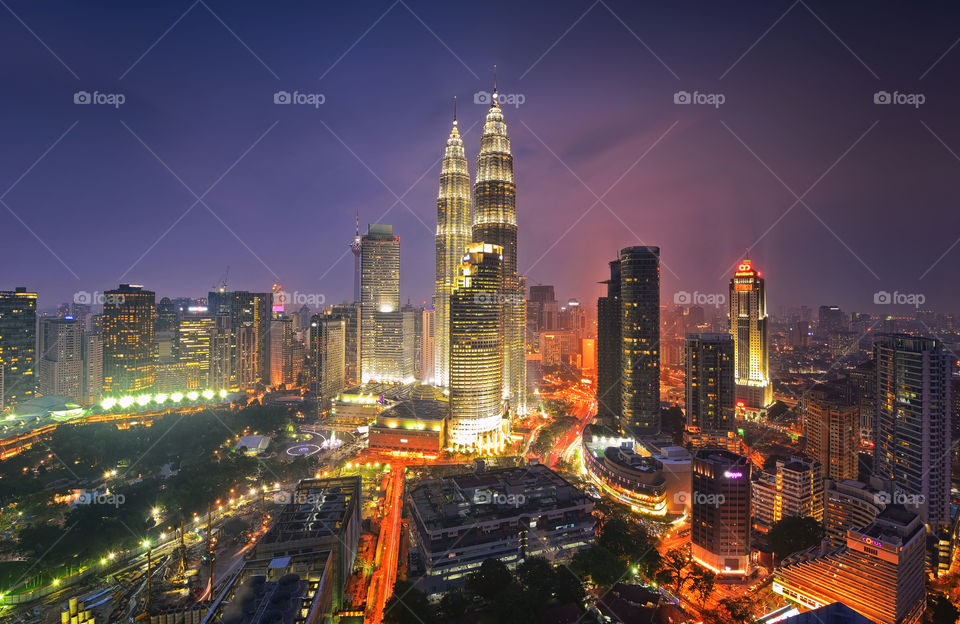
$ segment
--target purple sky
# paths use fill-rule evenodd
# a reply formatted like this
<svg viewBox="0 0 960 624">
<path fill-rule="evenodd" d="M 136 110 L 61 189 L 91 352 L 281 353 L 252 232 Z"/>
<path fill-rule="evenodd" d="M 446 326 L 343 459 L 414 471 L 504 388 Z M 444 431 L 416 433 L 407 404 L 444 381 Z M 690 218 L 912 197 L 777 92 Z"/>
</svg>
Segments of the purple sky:
<svg viewBox="0 0 960 624">
<path fill-rule="evenodd" d="M 205 3 L 45 2 L 8 1 L 0 11 L 0 76 L 5 86 L 0 127 L 0 225 L 4 250 L 0 286 L 37 288 L 44 309 L 70 299 L 76 291 L 104 291 L 121 281 L 145 284 L 162 296 L 204 296 L 230 265 L 230 288 L 266 291 L 277 281 L 289 292 L 323 295 L 329 304 L 351 296 L 352 260 L 347 247 L 359 209 L 361 222 L 393 223 L 402 240 L 402 298 L 420 302 L 431 296 L 439 161 L 450 124 L 452 96 L 457 95 L 472 175 L 485 106 L 473 104 L 474 92 L 491 88 L 493 64 L 498 64 L 501 93 L 523 95 L 523 105 L 504 107 L 514 151 L 518 190 L 519 264 L 531 283 L 555 284 L 558 297 L 594 303 L 609 260 L 625 245 L 650 244 L 662 247 L 664 301 L 678 292 L 724 293 L 731 268 L 746 247 L 768 281 L 769 306 L 838 304 L 848 311 L 896 311 L 872 304 L 875 291 L 924 294 L 929 309 L 960 311 L 955 275 L 960 257 L 960 187 L 959 46 L 958 9 L 946 3 L 915 7 L 900 3 L 759 2 L 731 7 L 725 3 L 546 2 L 244 3 L 209 0 Z M 272 96 L 279 90 L 324 94 L 322 106 L 275 105 Z M 124 94 L 122 106 L 73 104 L 75 91 Z M 677 91 L 723 95 L 721 106 L 673 103 Z M 922 105 L 873 103 L 877 91 L 924 96 Z"/>
</svg>

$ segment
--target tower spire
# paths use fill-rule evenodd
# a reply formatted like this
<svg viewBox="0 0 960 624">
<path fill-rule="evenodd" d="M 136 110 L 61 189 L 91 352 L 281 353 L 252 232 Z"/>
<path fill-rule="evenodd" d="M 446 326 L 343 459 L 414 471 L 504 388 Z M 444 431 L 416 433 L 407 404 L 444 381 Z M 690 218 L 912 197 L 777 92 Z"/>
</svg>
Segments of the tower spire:
<svg viewBox="0 0 960 624">
<path fill-rule="evenodd" d="M 495 96 L 497 93 L 497 68 L 495 63 L 494 65 L 494 79 L 493 92 Z"/>
<path fill-rule="evenodd" d="M 454 99 L 453 112 L 453 121 L 454 125 L 457 125 L 457 96 L 455 95 L 453 99 Z"/>
</svg>

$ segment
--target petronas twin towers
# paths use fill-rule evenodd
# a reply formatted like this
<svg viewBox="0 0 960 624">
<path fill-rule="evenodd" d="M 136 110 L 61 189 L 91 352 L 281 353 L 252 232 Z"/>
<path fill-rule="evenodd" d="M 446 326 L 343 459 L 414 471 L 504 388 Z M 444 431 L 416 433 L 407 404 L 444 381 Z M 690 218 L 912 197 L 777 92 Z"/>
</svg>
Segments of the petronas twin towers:
<svg viewBox="0 0 960 624">
<path fill-rule="evenodd" d="M 504 412 L 525 413 L 525 281 L 517 273 L 517 230 L 513 162 L 507 133 L 495 86 L 482 135 L 472 202 L 467 159 L 454 112 L 453 127 L 446 144 L 440 179 L 436 241 L 436 284 L 434 302 L 436 313 L 436 346 L 434 384 L 450 388 L 452 413 L 450 440 L 457 447 L 491 450 L 502 445 L 500 418 Z M 476 277 L 481 274 L 489 276 L 492 270 L 499 274 L 496 288 L 484 286 Z M 491 309 L 497 311 L 496 343 L 490 342 L 489 321 Z M 477 320 L 476 331 L 471 330 L 472 318 Z M 456 305 L 451 309 L 451 298 L 456 295 Z"/>
</svg>

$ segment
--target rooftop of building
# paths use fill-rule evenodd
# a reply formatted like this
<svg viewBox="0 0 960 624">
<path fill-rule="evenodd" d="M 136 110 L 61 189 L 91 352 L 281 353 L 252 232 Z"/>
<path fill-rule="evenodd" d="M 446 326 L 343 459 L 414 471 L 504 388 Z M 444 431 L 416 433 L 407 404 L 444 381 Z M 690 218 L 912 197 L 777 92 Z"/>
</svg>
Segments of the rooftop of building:
<svg viewBox="0 0 960 624">
<path fill-rule="evenodd" d="M 712 463 L 717 463 L 727 465 L 740 465 L 747 464 L 749 460 L 743 456 L 724 449 L 716 448 L 706 448 L 695 451 L 695 458 L 702 461 L 708 461 Z"/>
<path fill-rule="evenodd" d="M 841 602 L 836 602 L 831 604 L 781 620 L 781 624 L 872 624 L 872 620 L 861 615 Z"/>
<path fill-rule="evenodd" d="M 391 419 L 425 421 L 442 421 L 448 416 L 448 400 L 418 399 L 402 400 L 381 412 L 377 418 L 378 424 Z"/>
<path fill-rule="evenodd" d="M 501 468 L 484 472 L 468 473 L 422 481 L 414 486 L 409 495 L 409 500 L 415 512 L 428 530 L 444 529 L 522 515 L 541 514 L 573 506 L 590 505 L 590 499 L 582 492 L 546 466 L 538 465 Z"/>
<path fill-rule="evenodd" d="M 361 489 L 361 481 L 359 476 L 324 479 L 308 479 L 300 482 L 290 500 L 278 514 L 272 526 L 260 543 L 267 545 L 282 542 L 307 539 L 320 539 L 341 534 L 343 526 L 358 505 Z"/>
</svg>

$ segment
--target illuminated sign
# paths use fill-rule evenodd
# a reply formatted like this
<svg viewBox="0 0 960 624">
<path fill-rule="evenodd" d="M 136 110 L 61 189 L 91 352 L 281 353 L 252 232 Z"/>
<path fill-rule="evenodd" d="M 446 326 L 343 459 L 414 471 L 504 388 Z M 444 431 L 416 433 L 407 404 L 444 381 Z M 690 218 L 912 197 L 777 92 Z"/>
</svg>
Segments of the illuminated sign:
<svg viewBox="0 0 960 624">
<path fill-rule="evenodd" d="M 880 541 L 872 539 L 868 537 L 864 537 L 863 536 L 862 541 L 876 547 L 882 547 L 883 543 Z"/>
<path fill-rule="evenodd" d="M 724 474 L 725 477 L 731 479 L 739 479 L 743 477 L 743 472 L 739 471 L 725 471 Z"/>
<path fill-rule="evenodd" d="M 188 311 L 194 313 L 204 313 L 208 311 L 208 308 L 205 306 L 190 306 L 189 308 L 188 306 Z"/>
</svg>

